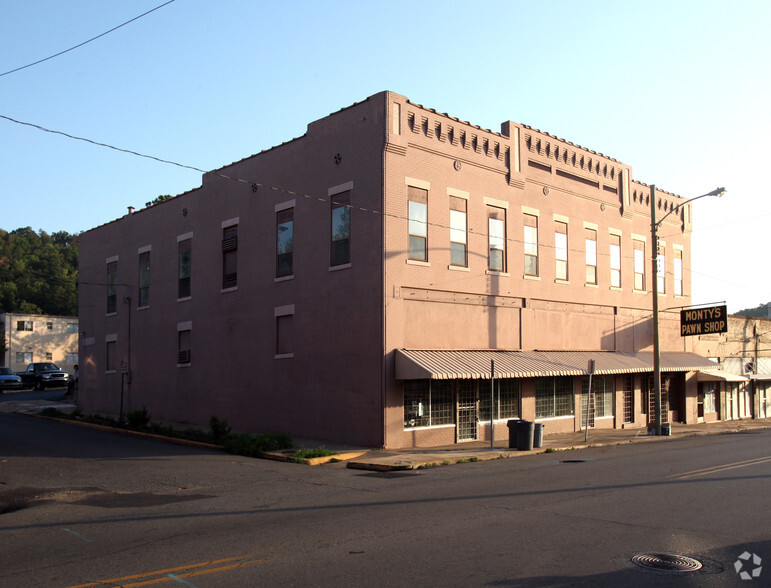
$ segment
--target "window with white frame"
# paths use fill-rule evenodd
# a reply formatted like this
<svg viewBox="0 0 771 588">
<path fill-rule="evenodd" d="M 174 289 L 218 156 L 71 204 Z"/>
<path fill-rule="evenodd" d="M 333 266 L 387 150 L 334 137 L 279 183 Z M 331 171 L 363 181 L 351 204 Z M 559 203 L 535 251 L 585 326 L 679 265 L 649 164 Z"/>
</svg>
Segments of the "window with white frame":
<svg viewBox="0 0 771 588">
<path fill-rule="evenodd" d="M 536 379 L 535 395 L 536 405 L 536 418 L 551 418 L 574 415 L 573 377 L 542 377 Z"/>
<path fill-rule="evenodd" d="M 410 260 L 423 261 L 428 261 L 427 250 L 427 206 L 428 190 L 412 186 L 408 186 L 408 212 L 409 218 L 408 227 L 409 237 L 408 256 Z"/>
<path fill-rule="evenodd" d="M 21 320 L 17 322 L 17 331 L 33 331 L 33 321 Z"/>
<path fill-rule="evenodd" d="M 513 418 L 519 418 L 520 394 L 520 385 L 519 380 L 510 378 L 496 378 L 494 388 L 494 419 L 497 420 Z M 490 421 L 490 404 L 491 398 L 489 382 L 482 380 L 478 380 L 479 412 L 479 421 Z"/>
<path fill-rule="evenodd" d="M 489 266 L 489 271 L 506 272 L 506 209 L 487 205 L 488 224 Z"/>
<path fill-rule="evenodd" d="M 621 238 L 619 234 L 612 233 L 609 235 L 610 241 L 610 286 L 616 288 L 621 288 Z"/>
<path fill-rule="evenodd" d="M 592 404 L 594 408 L 594 417 L 597 418 L 613 416 L 613 396 L 614 376 L 594 376 L 592 379 Z M 589 379 L 585 377 L 582 381 L 582 406 L 585 414 L 588 399 Z"/>
<path fill-rule="evenodd" d="M 585 228 L 585 248 L 586 270 L 586 284 L 598 284 L 597 267 L 597 230 L 592 228 Z"/>
<path fill-rule="evenodd" d="M 66 333 L 69 334 L 77 333 L 79 332 L 79 328 L 78 323 L 67 323 L 66 328 Z"/>
<path fill-rule="evenodd" d="M 467 200 L 456 196 L 450 196 L 450 264 L 456 266 L 467 267 L 468 263 L 467 254 Z"/>
<path fill-rule="evenodd" d="M 635 239 L 633 243 L 634 281 L 634 289 L 640 291 L 645 291 L 646 286 L 645 281 L 645 244 L 643 241 Z"/>
<path fill-rule="evenodd" d="M 274 309 L 275 327 L 276 325 L 275 338 L 275 359 L 294 357 L 293 319 L 295 311 L 295 304 L 276 307 Z"/>
<path fill-rule="evenodd" d="M 666 274 L 666 261 L 664 245 L 660 243 L 659 245 L 657 257 L 657 277 L 656 275 L 657 283 L 658 293 L 663 294 L 667 291 L 665 290 L 666 282 L 665 278 Z"/>
<path fill-rule="evenodd" d="M 679 249 L 674 249 L 673 266 L 674 292 L 675 296 L 683 296 L 683 269 L 682 260 L 683 252 Z"/>
<path fill-rule="evenodd" d="M 538 276 L 538 217 L 531 214 L 524 214 L 524 274 L 528 276 Z"/>
<path fill-rule="evenodd" d="M 186 366 L 191 364 L 192 332 L 192 322 L 188 321 L 188 322 L 179 323 L 177 326 L 177 338 L 178 342 L 177 359 L 177 366 Z"/>
<path fill-rule="evenodd" d="M 568 223 L 560 221 L 555 221 L 555 276 L 557 280 L 568 281 Z"/>
<path fill-rule="evenodd" d="M 33 352 L 16 352 L 16 363 L 28 364 L 33 362 Z"/>
<path fill-rule="evenodd" d="M 453 380 L 432 380 L 424 379 L 422 380 L 404 380 L 404 424 L 405 428 L 423 427 L 453 424 L 455 410 L 453 392 Z"/>
</svg>

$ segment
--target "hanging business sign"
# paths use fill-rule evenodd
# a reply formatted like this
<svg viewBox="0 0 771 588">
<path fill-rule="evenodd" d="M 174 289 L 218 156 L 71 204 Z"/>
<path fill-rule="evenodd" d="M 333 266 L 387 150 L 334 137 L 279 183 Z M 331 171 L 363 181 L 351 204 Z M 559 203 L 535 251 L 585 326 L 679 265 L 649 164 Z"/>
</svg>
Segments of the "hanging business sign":
<svg viewBox="0 0 771 588">
<path fill-rule="evenodd" d="M 681 310 L 681 336 L 688 336 L 721 333 L 727 332 L 727 308 L 725 305 L 705 308 Z"/>
</svg>

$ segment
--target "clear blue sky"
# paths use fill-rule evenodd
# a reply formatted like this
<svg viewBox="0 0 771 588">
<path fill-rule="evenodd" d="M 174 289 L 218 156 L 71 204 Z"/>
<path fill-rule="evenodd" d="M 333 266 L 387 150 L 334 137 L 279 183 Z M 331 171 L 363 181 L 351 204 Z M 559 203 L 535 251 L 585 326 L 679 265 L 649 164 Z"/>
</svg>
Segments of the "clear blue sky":
<svg viewBox="0 0 771 588">
<path fill-rule="evenodd" d="M 303 134 L 308 123 L 384 89 L 398 92 L 418 103 L 495 131 L 505 119 L 527 124 L 632 165 L 634 178 L 688 198 L 725 186 L 728 194 L 694 203 L 692 290 L 695 303 L 726 300 L 731 312 L 771 301 L 771 273 L 766 268 L 771 218 L 771 194 L 762 179 L 770 165 L 764 138 L 769 138 L 770 37 L 771 5 L 767 0 L 700 1 L 402 2 L 318 2 L 235 0 L 178 0 L 85 46 L 35 66 L 0 77 L 0 115 L 204 169 L 213 169 Z M 199 173 L 47 133 L 0 119 L 0 228 L 80 232 L 122 216 L 129 205 L 140 207 L 159 194 L 177 194 L 201 185 Z M 162 4 L 166 0 L 30 0 L 19 2 L 4 1 L 0 23 L 0 74 L 67 49 Z"/>
</svg>

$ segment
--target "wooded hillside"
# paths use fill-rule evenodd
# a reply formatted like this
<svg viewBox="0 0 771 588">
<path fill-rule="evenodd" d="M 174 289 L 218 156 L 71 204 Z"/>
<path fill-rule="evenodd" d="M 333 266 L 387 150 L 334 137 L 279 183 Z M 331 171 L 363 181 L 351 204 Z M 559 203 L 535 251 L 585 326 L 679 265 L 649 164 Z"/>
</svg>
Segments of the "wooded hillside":
<svg viewBox="0 0 771 588">
<path fill-rule="evenodd" d="M 9 232 L 0 229 L 0 312 L 11 312 L 73 316 L 77 316 L 78 236 L 64 231 L 57 231 L 50 235 L 43 231 L 35 232 L 30 226 Z"/>
</svg>

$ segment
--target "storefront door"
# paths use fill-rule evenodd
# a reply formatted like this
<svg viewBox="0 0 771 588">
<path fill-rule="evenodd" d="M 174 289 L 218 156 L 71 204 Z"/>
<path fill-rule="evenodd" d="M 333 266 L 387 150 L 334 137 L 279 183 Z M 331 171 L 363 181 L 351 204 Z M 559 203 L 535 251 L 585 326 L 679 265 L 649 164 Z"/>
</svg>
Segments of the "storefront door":
<svg viewBox="0 0 771 588">
<path fill-rule="evenodd" d="M 476 440 L 478 437 L 478 407 L 476 386 L 472 382 L 470 385 L 467 383 L 460 385 L 458 392 L 458 405 L 457 428 L 458 441 L 465 441 Z"/>
</svg>

